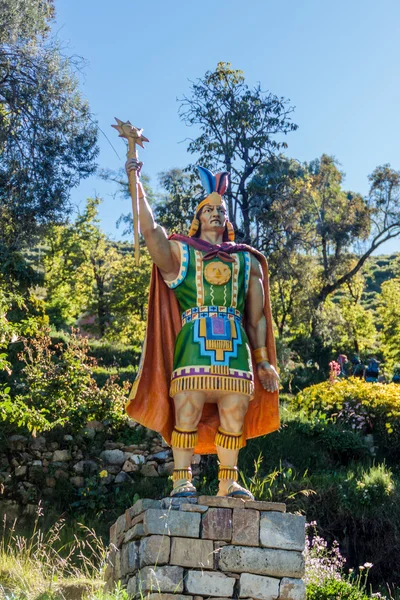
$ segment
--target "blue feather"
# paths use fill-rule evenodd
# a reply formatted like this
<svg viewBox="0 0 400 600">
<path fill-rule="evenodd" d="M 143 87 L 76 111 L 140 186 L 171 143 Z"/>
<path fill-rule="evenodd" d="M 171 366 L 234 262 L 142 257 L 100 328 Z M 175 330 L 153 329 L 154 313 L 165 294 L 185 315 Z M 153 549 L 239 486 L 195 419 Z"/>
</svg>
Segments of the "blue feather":
<svg viewBox="0 0 400 600">
<path fill-rule="evenodd" d="M 197 166 L 200 176 L 201 182 L 207 194 L 211 194 L 212 192 L 216 191 L 216 179 L 212 172 L 205 168 L 201 166 Z"/>
</svg>

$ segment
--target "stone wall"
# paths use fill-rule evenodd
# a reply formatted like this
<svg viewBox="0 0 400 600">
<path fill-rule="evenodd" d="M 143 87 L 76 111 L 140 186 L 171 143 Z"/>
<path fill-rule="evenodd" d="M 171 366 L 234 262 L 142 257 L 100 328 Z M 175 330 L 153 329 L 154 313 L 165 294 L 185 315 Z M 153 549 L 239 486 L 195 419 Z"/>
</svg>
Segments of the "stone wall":
<svg viewBox="0 0 400 600">
<path fill-rule="evenodd" d="M 6 446 L 0 453 L 0 513 L 6 513 L 11 521 L 22 514 L 36 513 L 38 501 L 50 502 L 59 494 L 64 494 L 68 486 L 71 498 L 79 498 L 79 492 L 83 490 L 90 480 L 104 487 L 103 489 L 111 494 L 114 487 L 131 484 L 136 475 L 152 478 L 171 475 L 173 468 L 171 448 L 166 446 L 159 435 L 151 431 L 141 432 L 141 426 L 131 421 L 125 432 L 125 438 L 134 437 L 141 438 L 143 443 L 133 444 L 126 444 L 116 441 L 118 434 L 108 431 L 106 424 L 92 420 L 81 433 L 72 435 L 59 431 L 32 437 L 13 435 L 7 439 Z M 195 455 L 193 468 L 196 475 L 199 470 L 200 456 Z M 135 486 L 131 486 L 133 496 Z"/>
<path fill-rule="evenodd" d="M 305 587 L 302 579 L 304 572 L 305 517 L 286 513 L 285 504 L 245 501 L 238 499 L 202 496 L 197 499 L 183 499 L 165 498 L 161 500 L 140 500 L 120 516 L 110 531 L 111 550 L 106 575 L 106 589 L 111 590 L 118 581 L 126 586 L 130 598 L 147 598 L 151 600 L 202 600 L 206 598 L 245 598 L 257 600 L 305 600 Z"/>
</svg>

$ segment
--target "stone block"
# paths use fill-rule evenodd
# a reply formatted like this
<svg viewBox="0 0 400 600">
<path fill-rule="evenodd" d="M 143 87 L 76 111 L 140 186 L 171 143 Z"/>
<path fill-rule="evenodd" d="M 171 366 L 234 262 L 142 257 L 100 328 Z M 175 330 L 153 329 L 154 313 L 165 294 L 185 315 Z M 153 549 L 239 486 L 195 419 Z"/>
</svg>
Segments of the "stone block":
<svg viewBox="0 0 400 600">
<path fill-rule="evenodd" d="M 170 549 L 170 539 L 168 536 L 152 535 L 142 539 L 141 538 L 139 550 L 139 560 L 140 568 L 147 566 L 162 565 L 169 563 Z"/>
<path fill-rule="evenodd" d="M 183 504 L 179 507 L 181 511 L 189 512 L 193 512 L 204 513 L 208 511 L 209 507 L 207 506 L 195 504 Z"/>
<path fill-rule="evenodd" d="M 130 529 L 130 528 L 139 523 L 143 522 L 144 517 L 144 513 L 141 513 L 135 517 L 131 517 L 130 509 L 129 509 L 125 511 L 126 530 Z"/>
<path fill-rule="evenodd" d="M 128 460 L 126 460 L 122 468 L 123 472 L 128 473 L 137 472 L 139 469 L 138 465 L 133 464 L 133 463 Z"/>
<path fill-rule="evenodd" d="M 139 565 L 138 552 L 138 548 L 136 542 L 130 542 L 122 546 L 121 553 L 121 573 L 123 577 L 128 574 L 132 573 L 136 571 Z"/>
<path fill-rule="evenodd" d="M 214 543 L 214 559 L 215 569 L 218 570 L 219 568 L 220 549 L 224 546 L 226 546 L 228 542 L 221 541 L 217 541 L 215 542 Z"/>
<path fill-rule="evenodd" d="M 259 511 L 253 509 L 235 508 L 233 511 L 233 520 L 232 543 L 235 544 L 249 546 L 259 546 L 260 519 L 260 515 Z"/>
<path fill-rule="evenodd" d="M 280 586 L 280 593 L 279 600 L 306 600 L 306 590 L 305 583 L 301 579 L 287 578 L 282 578 Z"/>
<path fill-rule="evenodd" d="M 121 563 L 121 555 L 120 551 L 115 552 L 114 572 L 114 576 L 116 581 L 120 580 L 122 576 Z"/>
<path fill-rule="evenodd" d="M 117 465 L 122 466 L 125 461 L 125 453 L 118 449 L 113 449 L 111 450 L 104 450 L 100 455 L 100 459 L 104 461 L 104 463 L 111 465 Z"/>
<path fill-rule="evenodd" d="M 174 509 L 179 510 L 182 504 L 197 504 L 198 502 L 197 498 L 181 498 L 167 497 L 161 500 L 161 508 L 168 509 Z"/>
<path fill-rule="evenodd" d="M 163 592 L 178 593 L 183 591 L 183 568 L 178 566 L 166 566 L 152 567 L 148 566 L 137 572 L 137 593 L 142 594 L 147 592 L 158 593 Z"/>
<path fill-rule="evenodd" d="M 190 594 L 200 594 L 205 597 L 210 596 L 226 598 L 232 598 L 234 585 L 236 580 L 222 573 L 216 572 L 198 571 L 188 570 L 185 582 L 185 590 Z"/>
<path fill-rule="evenodd" d="M 193 600 L 193 596 L 189 596 L 181 594 L 145 594 L 147 595 L 143 596 L 143 600 Z M 203 600 L 203 598 L 200 599 Z"/>
<path fill-rule="evenodd" d="M 140 472 L 143 477 L 159 477 L 159 474 L 154 464 L 145 464 L 141 467 Z"/>
<path fill-rule="evenodd" d="M 22 478 L 26 477 L 27 473 L 27 467 L 22 465 L 20 465 L 16 467 L 14 474 L 16 478 Z"/>
<path fill-rule="evenodd" d="M 222 508 L 244 508 L 246 502 L 242 499 L 238 498 L 225 497 L 209 496 L 199 496 L 197 500 L 199 505 L 200 504 L 211 507 Z"/>
<path fill-rule="evenodd" d="M 171 541 L 171 554 L 170 563 L 173 565 L 178 565 L 183 567 L 207 569 L 213 569 L 214 563 L 214 548 L 212 540 L 201 540 L 195 539 L 174 537 Z"/>
<path fill-rule="evenodd" d="M 288 550 L 303 551 L 305 544 L 305 517 L 289 513 L 285 514 L 273 512 L 262 512 L 260 522 L 260 545 L 264 547 Z"/>
<path fill-rule="evenodd" d="M 146 535 L 152 534 L 167 535 L 181 537 L 185 537 L 198 538 L 199 536 L 201 515 L 197 513 L 192 513 L 181 511 L 154 509 L 148 509 L 145 514 L 143 523 L 144 529 Z"/>
<path fill-rule="evenodd" d="M 245 501 L 245 508 L 251 509 L 255 509 L 259 511 L 268 511 L 281 512 L 286 513 L 286 505 L 283 503 L 278 503 L 263 501 Z"/>
<path fill-rule="evenodd" d="M 161 500 L 145 499 L 140 499 L 131 507 L 126 510 L 126 513 L 129 513 L 131 520 L 141 513 L 150 508 L 161 508 Z"/>
<path fill-rule="evenodd" d="M 240 573 L 246 572 L 250 573 L 275 577 L 286 577 L 301 578 L 304 574 L 304 557 L 300 552 L 263 548 L 227 545 L 220 550 L 219 568 L 223 571 L 230 571 Z"/>
<path fill-rule="evenodd" d="M 239 598 L 245 598 L 250 597 L 255 600 L 276 600 L 279 596 L 279 589 L 280 579 L 246 573 L 244 573 L 240 576 L 240 589 Z"/>
<path fill-rule="evenodd" d="M 226 541 L 230 541 L 232 536 L 232 510 L 225 508 L 209 508 L 202 518 L 202 530 L 201 537 L 204 539 L 208 539 Z"/>
<path fill-rule="evenodd" d="M 127 593 L 129 598 L 132 599 L 135 597 L 137 590 L 137 583 L 136 576 L 134 576 L 130 578 L 127 585 Z"/>
<path fill-rule="evenodd" d="M 56 450 L 53 454 L 52 461 L 55 462 L 67 462 L 71 460 L 71 456 L 69 450 Z"/>
<path fill-rule="evenodd" d="M 145 534 L 143 523 L 139 523 L 127 531 L 124 537 L 124 543 L 127 543 L 133 540 L 136 540 L 142 538 Z"/>
<path fill-rule="evenodd" d="M 110 544 L 115 546 L 119 548 L 124 540 L 125 530 L 125 515 L 121 515 L 114 524 L 110 527 Z"/>
</svg>

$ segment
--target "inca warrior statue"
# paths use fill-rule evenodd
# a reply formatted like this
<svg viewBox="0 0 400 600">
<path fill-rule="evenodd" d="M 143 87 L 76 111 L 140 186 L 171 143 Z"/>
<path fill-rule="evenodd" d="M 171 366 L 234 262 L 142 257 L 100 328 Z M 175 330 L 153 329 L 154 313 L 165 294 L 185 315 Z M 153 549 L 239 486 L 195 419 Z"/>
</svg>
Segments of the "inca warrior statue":
<svg viewBox="0 0 400 600">
<path fill-rule="evenodd" d="M 147 334 L 137 378 L 130 394 L 127 411 L 131 417 L 148 428 L 158 431 L 172 448 L 174 457 L 173 496 L 196 496 L 196 489 L 192 482 L 191 464 L 193 453 L 218 455 L 219 465 L 218 475 L 219 483 L 218 495 L 252 499 L 252 494 L 238 483 L 238 453 L 248 439 L 269 433 L 279 428 L 278 395 L 279 379 L 276 369 L 276 358 L 269 296 L 267 263 L 263 255 L 249 246 L 235 243 L 233 227 L 229 221 L 223 195 L 227 190 L 229 174 L 225 172 L 214 175 L 205 168 L 198 167 L 206 195 L 197 207 L 188 235 L 173 235 L 168 238 L 163 228 L 156 224 L 140 181 L 141 162 L 131 157 L 126 164 L 127 174 L 136 175 L 138 194 L 140 228 L 154 264 L 149 300 Z"/>
</svg>

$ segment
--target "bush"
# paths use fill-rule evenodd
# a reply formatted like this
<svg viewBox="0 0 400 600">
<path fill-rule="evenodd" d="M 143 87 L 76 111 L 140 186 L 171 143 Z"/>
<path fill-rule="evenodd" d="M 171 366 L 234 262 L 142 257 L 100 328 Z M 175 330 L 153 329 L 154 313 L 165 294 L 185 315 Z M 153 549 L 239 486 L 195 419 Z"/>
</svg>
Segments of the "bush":
<svg viewBox="0 0 400 600">
<path fill-rule="evenodd" d="M 126 394 L 129 384 L 122 386 L 118 385 L 115 377 L 109 377 L 102 389 L 97 385 L 92 373 L 97 361 L 88 356 L 88 340 L 75 334 L 71 335 L 67 344 L 54 345 L 46 330 L 41 337 L 33 338 L 24 342 L 24 349 L 18 357 L 24 365 L 19 379 L 14 385 L 8 397 L 0 397 L 0 419 L 9 423 L 32 430 L 46 430 L 62 425 L 78 431 L 90 420 L 103 421 L 113 427 L 119 427 L 127 421 L 124 408 L 126 400 Z"/>
<path fill-rule="evenodd" d="M 396 460 L 400 458 L 400 386 L 395 384 L 368 383 L 362 380 L 351 378 L 350 379 L 333 382 L 326 382 L 309 387 L 300 392 L 292 402 L 292 406 L 302 411 L 310 418 L 326 415 L 331 421 L 339 423 L 363 434 L 373 433 L 376 438 L 381 453 L 388 458 Z"/>
<path fill-rule="evenodd" d="M 321 585 L 313 584 L 307 585 L 307 600 L 370 600 L 370 597 L 348 582 L 342 580 L 328 579 Z"/>
</svg>

